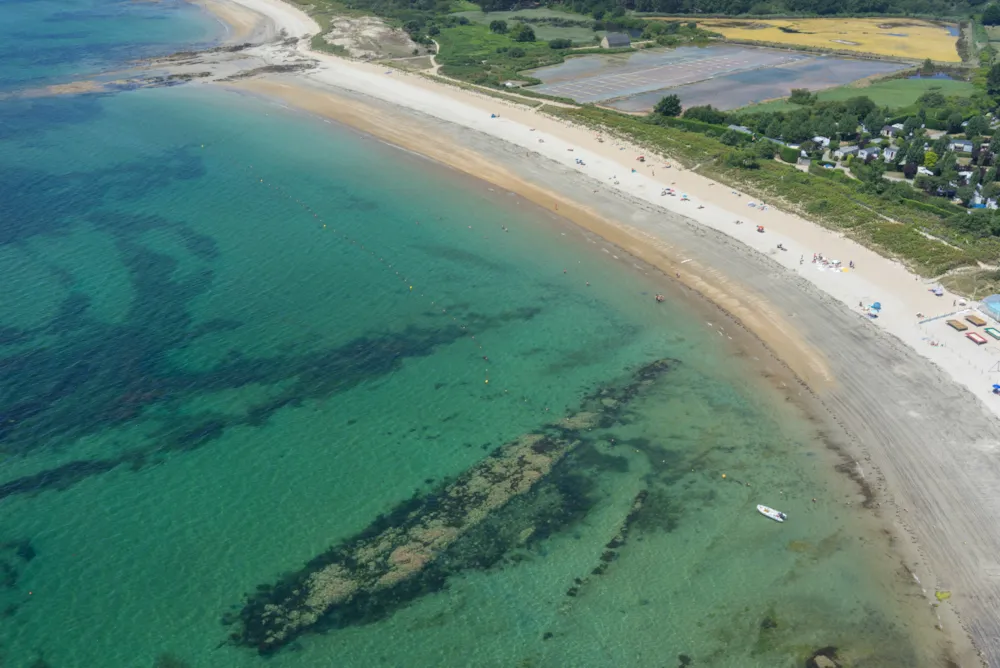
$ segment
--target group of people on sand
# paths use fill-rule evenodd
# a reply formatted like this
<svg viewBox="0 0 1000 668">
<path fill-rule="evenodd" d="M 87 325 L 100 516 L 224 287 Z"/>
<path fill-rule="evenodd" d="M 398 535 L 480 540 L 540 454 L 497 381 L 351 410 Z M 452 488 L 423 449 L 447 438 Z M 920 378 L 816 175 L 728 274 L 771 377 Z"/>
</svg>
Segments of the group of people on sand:
<svg viewBox="0 0 1000 668">
<path fill-rule="evenodd" d="M 820 264 L 824 266 L 840 266 L 840 262 L 836 260 L 831 260 L 827 258 L 821 253 L 813 253 L 812 264 Z M 851 269 L 855 269 L 855 263 L 851 260 L 847 266 Z"/>
</svg>

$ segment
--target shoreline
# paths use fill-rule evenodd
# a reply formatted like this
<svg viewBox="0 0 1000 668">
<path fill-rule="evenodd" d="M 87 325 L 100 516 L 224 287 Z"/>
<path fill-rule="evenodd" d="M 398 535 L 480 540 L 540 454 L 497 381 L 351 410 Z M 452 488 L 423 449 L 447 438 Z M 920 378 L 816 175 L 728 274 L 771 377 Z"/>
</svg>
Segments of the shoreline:
<svg viewBox="0 0 1000 668">
<path fill-rule="evenodd" d="M 1000 425 L 969 390 L 982 383 L 939 348 L 927 350 L 908 310 L 937 313 L 944 302 L 929 295 L 923 284 L 900 265 L 799 217 L 775 210 L 757 214 L 739 229 L 732 224 L 734 195 L 724 186 L 675 166 L 666 171 L 661 156 L 643 165 L 628 162 L 639 150 L 622 142 L 598 142 L 593 132 L 508 102 L 435 83 L 418 76 L 318 54 L 301 44 L 297 52 L 321 62 L 312 72 L 244 80 L 230 88 L 279 99 L 305 111 L 333 119 L 515 193 L 566 218 L 670 276 L 680 272 L 679 280 L 761 340 L 780 362 L 787 365 L 854 442 L 850 447 L 862 479 L 874 479 L 879 500 L 895 509 L 887 517 L 917 542 L 922 564 L 913 574 L 926 585 L 955 592 L 942 622 L 960 647 L 966 633 L 954 633 L 953 607 L 990 665 L 1000 665 L 999 623 L 993 610 L 1000 599 L 998 535 L 982 535 L 1000 506 L 986 491 L 1000 476 L 1000 465 L 989 456 L 1000 441 Z M 812 266 L 797 270 L 793 252 L 778 254 L 771 244 L 779 239 L 794 250 L 810 244 L 816 253 L 858 260 L 859 272 L 819 275 Z M 501 142 L 509 154 L 506 166 L 497 165 L 491 154 L 448 141 L 437 122 Z M 875 325 L 850 310 L 859 293 L 899 308 Z M 706 208 L 653 195 L 672 180 Z M 302 12 L 274 0 L 235 0 L 261 11 L 277 6 L 281 14 Z M 625 224 L 613 212 L 622 201 L 643 212 Z M 546 181 L 546 172 L 555 167 L 571 189 Z M 623 186 L 609 186 L 604 174 L 621 171 Z M 753 222 L 767 224 L 768 235 L 753 235 Z M 574 158 L 585 159 L 588 173 L 567 163 Z M 304 35 L 302 14 L 289 32 Z M 975 655 L 959 647 L 963 665 Z M 490 109 L 503 111 L 501 119 L 489 119 Z M 669 177 L 646 176 L 658 167 Z M 544 136 L 544 146 L 528 143 Z"/>
<path fill-rule="evenodd" d="M 809 386 L 825 386 L 835 382 L 826 362 L 820 354 L 795 334 L 788 322 L 768 303 L 711 267 L 703 266 L 686 253 L 643 229 L 624 225 L 558 191 L 542 187 L 483 155 L 441 135 L 438 128 L 391 112 L 374 104 L 375 100 L 351 99 L 309 82 L 294 82 L 287 76 L 268 79 L 251 79 L 227 85 L 232 89 L 286 102 L 298 109 L 338 122 L 515 194 L 570 221 L 668 276 L 723 311 L 772 350 L 783 350 L 781 361 Z"/>
<path fill-rule="evenodd" d="M 223 0 L 189 0 L 194 4 L 213 16 L 222 24 L 227 34 L 221 44 L 235 44 L 255 39 L 261 41 L 273 38 L 268 32 L 273 23 L 261 14 L 252 11 L 236 3 L 227 2 Z"/>
<path fill-rule="evenodd" d="M 854 420 L 840 420 L 814 385 L 830 390 L 841 387 L 837 373 L 815 349 L 835 349 L 839 356 L 849 352 L 849 345 L 818 346 L 792 334 L 797 330 L 759 295 L 771 290 L 753 290 L 712 267 L 724 261 L 739 260 L 739 269 L 733 273 L 745 279 L 751 271 L 776 283 L 785 283 L 780 274 L 760 273 L 767 260 L 751 249 L 734 245 L 721 233 L 701 230 L 698 224 L 684 217 L 671 215 L 671 239 L 681 239 L 669 244 L 645 227 L 657 213 L 654 206 L 599 185 L 597 190 L 586 190 L 588 179 L 537 155 L 527 155 L 496 139 L 462 128 L 448 128 L 438 119 L 412 114 L 355 93 L 335 92 L 307 82 L 288 83 L 283 77 L 268 81 L 253 78 L 229 87 L 239 92 L 282 103 L 319 118 L 327 118 L 520 197 L 568 221 L 586 234 L 627 255 L 621 259 L 648 276 L 651 269 L 675 285 L 682 296 L 716 324 L 705 323 L 731 335 L 729 343 L 753 356 L 763 382 L 808 419 L 819 424 L 823 446 L 829 453 L 829 464 L 843 484 L 851 488 L 845 510 L 861 503 L 860 499 L 873 495 L 877 504 L 863 511 L 870 517 L 869 527 L 877 524 L 908 583 L 917 581 L 929 606 L 934 605 L 935 575 L 945 569 L 933 566 L 912 539 L 913 532 L 901 521 L 901 511 L 886 513 L 880 507 L 891 506 L 892 490 L 853 434 Z M 960 666 L 981 664 L 965 630 L 950 608 L 931 610 Z M 635 227 L 625 226 L 609 218 L 617 208 L 646 218 Z M 797 348 L 793 351 L 772 347 L 776 332 Z M 922 607 L 907 603 L 906 613 L 916 619 L 924 612 Z M 715 245 L 714 253 L 706 257 L 694 250 L 701 244 Z M 795 366 L 813 371 L 814 384 L 805 381 Z M 766 309 L 775 319 L 757 317 L 751 306 Z M 568 186 L 572 187 L 584 204 L 564 196 Z M 824 305 L 838 312 L 840 305 L 828 300 Z M 863 321 L 847 324 L 872 329 L 870 324 Z M 515 162 L 528 171 L 515 172 L 510 168 Z M 730 320 L 728 324 L 718 324 L 718 315 Z M 810 354 L 799 358 L 790 353 L 801 351 Z M 785 284 L 780 290 L 795 290 L 796 286 Z M 807 301 L 820 295 L 804 294 Z M 683 269 L 679 279 L 673 268 Z M 462 141 L 454 141 L 457 129 Z"/>
</svg>

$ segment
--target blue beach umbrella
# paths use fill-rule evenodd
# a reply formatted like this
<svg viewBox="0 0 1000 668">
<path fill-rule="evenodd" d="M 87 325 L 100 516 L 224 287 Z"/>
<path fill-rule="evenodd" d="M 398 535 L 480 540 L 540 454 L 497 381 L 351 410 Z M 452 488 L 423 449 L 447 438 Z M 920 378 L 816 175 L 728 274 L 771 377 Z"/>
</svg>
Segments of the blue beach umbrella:
<svg viewBox="0 0 1000 668">
<path fill-rule="evenodd" d="M 880 303 L 881 302 L 874 302 L 871 306 L 871 308 L 877 311 L 880 311 L 882 307 Z"/>
</svg>

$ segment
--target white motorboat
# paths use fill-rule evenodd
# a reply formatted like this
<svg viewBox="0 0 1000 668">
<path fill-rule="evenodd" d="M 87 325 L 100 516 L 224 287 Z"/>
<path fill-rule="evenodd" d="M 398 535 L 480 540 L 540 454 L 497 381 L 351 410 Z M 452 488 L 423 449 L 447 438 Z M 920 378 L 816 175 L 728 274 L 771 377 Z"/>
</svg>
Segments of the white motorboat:
<svg viewBox="0 0 1000 668">
<path fill-rule="evenodd" d="M 784 522 L 787 517 L 785 514 L 774 509 L 763 505 L 757 504 L 757 510 L 763 515 L 778 522 Z"/>
</svg>

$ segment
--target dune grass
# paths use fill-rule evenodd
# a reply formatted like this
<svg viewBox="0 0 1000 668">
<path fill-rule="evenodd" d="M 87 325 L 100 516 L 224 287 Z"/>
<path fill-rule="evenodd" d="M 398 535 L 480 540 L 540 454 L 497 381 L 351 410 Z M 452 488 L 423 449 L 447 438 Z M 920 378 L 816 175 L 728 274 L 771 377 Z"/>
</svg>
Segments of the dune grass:
<svg viewBox="0 0 1000 668">
<path fill-rule="evenodd" d="M 436 60 L 443 65 L 441 74 L 473 83 L 496 86 L 504 81 L 512 79 L 527 80 L 519 71 L 563 62 L 563 56 L 559 51 L 551 49 L 546 42 L 516 42 L 508 36 L 493 33 L 485 26 L 474 23 L 467 25 L 444 28 L 436 38 L 441 48 Z"/>
</svg>

